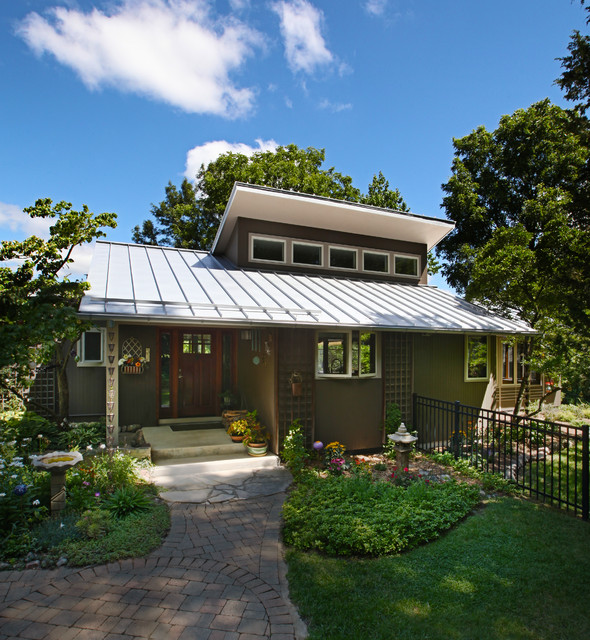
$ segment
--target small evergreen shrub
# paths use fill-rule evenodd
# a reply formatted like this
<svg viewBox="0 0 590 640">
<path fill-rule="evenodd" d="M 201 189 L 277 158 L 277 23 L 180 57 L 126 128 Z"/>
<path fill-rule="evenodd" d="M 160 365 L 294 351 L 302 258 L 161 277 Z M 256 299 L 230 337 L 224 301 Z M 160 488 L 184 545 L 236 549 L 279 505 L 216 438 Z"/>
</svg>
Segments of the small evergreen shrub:
<svg viewBox="0 0 590 640">
<path fill-rule="evenodd" d="M 76 523 L 77 528 L 86 538 L 95 539 L 101 538 L 108 533 L 112 525 L 112 519 L 110 511 L 99 509 L 91 509 L 84 512 L 81 517 Z"/>
</svg>

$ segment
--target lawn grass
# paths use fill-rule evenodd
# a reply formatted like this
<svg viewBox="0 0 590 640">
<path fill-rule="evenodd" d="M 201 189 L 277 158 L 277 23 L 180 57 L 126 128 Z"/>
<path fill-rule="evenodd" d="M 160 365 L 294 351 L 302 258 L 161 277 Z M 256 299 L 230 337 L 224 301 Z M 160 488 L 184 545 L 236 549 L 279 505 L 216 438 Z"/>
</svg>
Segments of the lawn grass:
<svg viewBox="0 0 590 640">
<path fill-rule="evenodd" d="M 493 640 L 586 640 L 590 633 L 590 613 L 587 604 L 590 594 L 590 525 L 556 510 L 517 498 L 505 497 L 491 502 L 439 539 L 404 554 L 374 559 L 345 559 L 289 549 L 287 554 L 290 595 L 309 628 L 309 640 L 418 640 L 480 639 Z"/>
</svg>

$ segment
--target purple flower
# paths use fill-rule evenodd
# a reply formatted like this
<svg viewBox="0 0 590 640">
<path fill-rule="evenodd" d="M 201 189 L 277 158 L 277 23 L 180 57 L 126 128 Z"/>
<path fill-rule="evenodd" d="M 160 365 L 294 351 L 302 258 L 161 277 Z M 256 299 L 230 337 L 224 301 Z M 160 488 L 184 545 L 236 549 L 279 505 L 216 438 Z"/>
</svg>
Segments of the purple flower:
<svg viewBox="0 0 590 640">
<path fill-rule="evenodd" d="M 14 490 L 14 494 L 17 496 L 22 496 L 26 494 L 27 490 L 27 485 L 23 484 L 19 484 L 15 486 Z"/>
<path fill-rule="evenodd" d="M 94 495 L 96 496 L 94 497 L 98 497 L 96 498 L 100 497 L 100 492 L 96 492 Z"/>
<path fill-rule="evenodd" d="M 83 481 L 82 483 L 84 486 L 88 486 L 91 484 L 87 481 Z"/>
</svg>

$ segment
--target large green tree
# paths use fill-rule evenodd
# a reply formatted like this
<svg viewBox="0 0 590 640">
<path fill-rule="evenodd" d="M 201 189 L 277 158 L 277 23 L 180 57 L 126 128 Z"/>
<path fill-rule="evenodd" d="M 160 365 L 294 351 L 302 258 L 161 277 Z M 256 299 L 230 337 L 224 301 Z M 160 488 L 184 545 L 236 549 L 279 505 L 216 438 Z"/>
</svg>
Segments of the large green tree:
<svg viewBox="0 0 590 640">
<path fill-rule="evenodd" d="M 53 362 L 57 368 L 59 396 L 59 418 L 67 415 L 69 401 L 66 368 L 70 345 L 76 341 L 87 325 L 77 314 L 78 304 L 89 283 L 62 277 L 60 271 L 73 261 L 72 252 L 77 247 L 105 235 L 101 228 L 116 226 L 116 215 L 111 213 L 92 214 L 84 204 L 81 211 L 72 210 L 72 204 L 63 201 L 54 205 L 49 198 L 36 200 L 35 205 L 23 210 L 32 218 L 56 219 L 49 229 L 49 239 L 44 240 L 34 235 L 23 241 L 3 241 L 0 248 L 0 262 L 9 263 L 0 266 L 0 368 L 5 368 L 13 374 L 8 378 L 1 376 L 0 385 L 17 394 L 32 381 L 32 373 L 36 366 Z"/>
<path fill-rule="evenodd" d="M 221 155 L 207 166 L 202 165 L 194 186 L 185 178 L 179 190 L 170 182 L 166 188 L 166 199 L 150 210 L 154 219 L 148 219 L 133 229 L 133 241 L 147 244 L 162 244 L 187 248 L 206 249 L 211 246 L 235 182 L 239 182 L 277 188 L 407 211 L 408 207 L 397 189 L 391 189 L 388 182 L 381 172 L 374 177 L 367 194 L 363 194 L 353 185 L 351 177 L 341 174 L 333 168 L 324 168 L 325 150 L 309 147 L 304 150 L 291 143 L 271 151 L 256 152 L 251 156 L 230 152 Z"/>
<path fill-rule="evenodd" d="M 525 357 L 546 371 L 551 367 L 559 371 L 559 362 L 551 351 L 547 336 L 554 335 L 556 325 L 574 327 L 580 336 L 590 335 L 590 240 L 588 224 L 588 191 L 584 177 L 590 154 L 587 143 L 586 126 L 583 119 L 545 100 L 501 118 L 498 128 L 492 133 L 481 127 L 463 138 L 454 140 L 455 153 L 451 178 L 442 187 L 445 194 L 443 205 L 447 215 L 456 225 L 456 229 L 439 244 L 438 253 L 446 262 L 442 270 L 448 282 L 469 299 L 507 316 L 520 318 L 539 331 L 539 338 L 526 345 Z"/>
</svg>

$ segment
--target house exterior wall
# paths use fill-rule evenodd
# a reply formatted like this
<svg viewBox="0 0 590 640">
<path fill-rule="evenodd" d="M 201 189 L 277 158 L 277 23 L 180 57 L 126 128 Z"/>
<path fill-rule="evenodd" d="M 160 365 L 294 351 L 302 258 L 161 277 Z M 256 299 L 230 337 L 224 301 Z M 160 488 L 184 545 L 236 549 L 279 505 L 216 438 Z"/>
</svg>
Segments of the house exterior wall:
<svg viewBox="0 0 590 640">
<path fill-rule="evenodd" d="M 157 424 L 157 401 L 156 384 L 157 376 L 156 355 L 157 351 L 156 328 L 152 326 L 136 325 L 119 325 L 119 352 L 117 359 L 123 356 L 123 346 L 126 340 L 133 337 L 139 341 L 142 347 L 144 355 L 146 348 L 150 350 L 150 364 L 144 370 L 143 374 L 124 374 L 119 372 L 119 425 L 140 424 L 144 426 L 152 426 Z"/>
<path fill-rule="evenodd" d="M 276 452 L 278 448 L 278 443 L 276 419 L 276 367 L 277 347 L 276 331 L 267 329 L 252 329 L 248 337 L 238 335 L 237 360 L 238 375 L 237 386 L 240 393 L 243 407 L 250 411 L 257 410 L 260 420 L 268 429 L 271 436 L 270 449 Z M 259 362 L 255 363 L 256 358 Z"/>
<path fill-rule="evenodd" d="M 106 388 L 105 366 L 85 367 L 79 367 L 72 357 L 67 366 L 67 372 L 70 398 L 69 407 L 69 419 L 78 421 L 91 420 L 106 416 L 105 398 Z"/>
<path fill-rule="evenodd" d="M 315 228 L 269 222 L 243 218 L 239 218 L 232 234 L 230 243 L 226 251 L 226 256 L 237 266 L 261 269 L 261 262 L 249 262 L 249 237 L 251 233 L 319 242 L 328 242 L 335 245 L 349 245 L 385 251 L 392 251 L 420 256 L 421 278 L 412 279 L 413 284 L 427 284 L 427 249 L 425 244 L 413 243 L 384 239 L 383 238 L 330 231 Z M 272 263 L 272 269 L 278 271 L 310 273 L 321 275 L 335 275 L 335 271 L 331 269 L 300 267 L 293 265 L 282 265 Z M 371 273 L 370 280 L 385 280 L 408 283 L 408 278 L 402 278 L 389 275 L 382 275 Z M 357 277 L 368 278 L 367 273 L 347 271 L 345 277 Z"/>
<path fill-rule="evenodd" d="M 465 366 L 465 334 L 422 334 L 414 336 L 414 393 L 428 397 L 450 401 L 460 401 L 466 405 L 488 408 L 491 398 L 490 387 L 494 385 L 495 373 L 495 339 L 489 338 L 489 365 L 492 374 L 489 381 L 474 381 L 466 382 L 464 378 Z"/>
<path fill-rule="evenodd" d="M 316 389 L 315 432 L 316 438 L 327 444 L 333 441 L 338 441 L 344 444 L 349 451 L 378 448 L 382 445 L 383 401 L 383 383 L 381 378 L 371 379 L 316 380 Z"/>
</svg>

